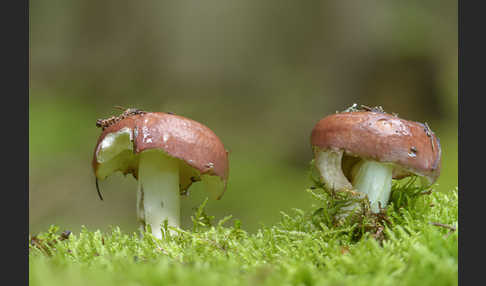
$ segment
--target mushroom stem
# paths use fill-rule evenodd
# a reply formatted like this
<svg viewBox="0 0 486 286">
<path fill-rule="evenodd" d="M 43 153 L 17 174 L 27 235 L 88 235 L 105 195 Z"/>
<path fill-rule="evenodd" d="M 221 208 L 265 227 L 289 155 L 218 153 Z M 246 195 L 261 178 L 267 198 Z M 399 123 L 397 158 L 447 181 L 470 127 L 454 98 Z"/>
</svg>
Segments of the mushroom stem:
<svg viewBox="0 0 486 286">
<path fill-rule="evenodd" d="M 343 150 L 325 150 L 316 152 L 316 159 L 315 164 L 321 175 L 321 179 L 328 188 L 336 191 L 349 190 L 355 190 L 362 194 L 366 194 L 370 203 L 371 211 L 377 213 L 387 205 L 391 190 L 393 170 L 393 165 L 388 163 L 382 163 L 370 160 L 363 159 L 352 168 L 351 174 L 352 184 L 343 173 L 342 164 Z M 351 211 L 359 207 L 359 203 L 353 203 L 343 208 L 345 212 Z M 343 213 L 342 217 L 348 216 Z"/>
<path fill-rule="evenodd" d="M 380 207 L 383 208 L 387 205 L 391 191 L 393 166 L 390 164 L 367 160 L 362 160 L 352 169 L 353 176 L 352 182 L 355 189 L 360 192 L 366 194 L 370 203 L 371 211 L 377 214 L 380 210 Z"/>
<path fill-rule="evenodd" d="M 177 159 L 171 158 L 160 151 L 156 150 L 148 150 L 140 153 L 138 176 L 137 209 L 137 217 L 143 229 L 147 224 L 151 226 L 152 234 L 159 239 L 162 238 L 162 224 L 167 218 L 169 226 L 180 227 L 180 204 L 179 181 L 179 163 Z"/>
</svg>

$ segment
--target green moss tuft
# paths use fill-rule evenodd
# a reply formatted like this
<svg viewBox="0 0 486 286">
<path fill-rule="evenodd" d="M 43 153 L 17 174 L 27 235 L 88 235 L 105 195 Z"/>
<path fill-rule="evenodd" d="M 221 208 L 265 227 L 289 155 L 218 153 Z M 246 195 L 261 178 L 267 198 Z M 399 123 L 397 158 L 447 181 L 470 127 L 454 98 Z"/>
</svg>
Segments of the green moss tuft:
<svg viewBox="0 0 486 286">
<path fill-rule="evenodd" d="M 446 193 L 440 193 L 422 189 L 409 182 L 401 182 L 393 188 L 391 203 L 384 212 L 388 221 L 381 222 L 383 239 L 376 239 L 375 232 L 366 228 L 378 222 L 368 219 L 357 222 L 346 221 L 336 226 L 333 219 L 335 209 L 339 207 L 341 200 L 329 201 L 329 194 L 322 189 L 315 188 L 308 191 L 316 200 L 316 206 L 306 211 L 296 209 L 290 214 L 282 212 L 280 222 L 272 226 L 262 227 L 255 233 L 250 234 L 242 229 L 240 221 L 227 217 L 217 222 L 204 211 L 204 202 L 193 216 L 193 231 L 176 229 L 176 235 L 169 235 L 158 241 L 147 232 L 142 236 L 137 233 L 124 233 L 116 226 L 108 234 L 83 228 L 80 233 L 61 233 L 59 227 L 53 226 L 46 232 L 29 238 L 29 285 L 241 285 L 458 285 L 458 265 L 457 224 L 457 190 Z"/>
</svg>

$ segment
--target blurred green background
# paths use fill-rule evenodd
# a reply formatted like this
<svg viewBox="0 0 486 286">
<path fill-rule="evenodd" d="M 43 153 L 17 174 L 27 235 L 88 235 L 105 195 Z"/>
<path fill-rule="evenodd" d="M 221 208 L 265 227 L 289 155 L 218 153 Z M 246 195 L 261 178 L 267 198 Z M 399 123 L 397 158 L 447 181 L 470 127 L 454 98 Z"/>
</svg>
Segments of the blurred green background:
<svg viewBox="0 0 486 286">
<path fill-rule="evenodd" d="M 117 174 L 100 183 L 105 200 L 98 200 L 91 166 L 92 154 L 100 129 L 95 127 L 96 119 L 108 117 L 117 113 L 112 106 L 136 107 L 151 111 L 170 111 L 199 121 L 212 129 L 230 151 L 230 178 L 227 192 L 221 201 L 208 201 L 208 213 L 219 218 L 230 214 L 241 220 L 243 229 L 253 231 L 262 224 L 270 224 L 279 220 L 279 211 L 289 211 L 293 208 L 309 209 L 313 201 L 305 190 L 311 183 L 308 178 L 309 164 L 312 157 L 309 139 L 314 124 L 324 116 L 347 107 L 355 102 L 371 106 L 378 105 L 407 119 L 428 123 L 442 141 L 443 167 L 437 190 L 448 191 L 457 187 L 457 87 L 458 83 L 457 2 L 448 0 L 418 1 L 284 1 L 280 0 L 198 1 L 43 0 L 30 2 L 31 31 L 30 37 L 29 188 L 30 233 L 42 232 L 52 223 L 77 232 L 83 224 L 92 229 L 108 230 L 109 225 L 120 225 L 125 232 L 137 229 L 135 216 L 136 180 Z M 183 225 L 190 225 L 190 216 L 205 197 L 202 187 L 194 184 L 190 196 L 183 198 Z"/>
</svg>

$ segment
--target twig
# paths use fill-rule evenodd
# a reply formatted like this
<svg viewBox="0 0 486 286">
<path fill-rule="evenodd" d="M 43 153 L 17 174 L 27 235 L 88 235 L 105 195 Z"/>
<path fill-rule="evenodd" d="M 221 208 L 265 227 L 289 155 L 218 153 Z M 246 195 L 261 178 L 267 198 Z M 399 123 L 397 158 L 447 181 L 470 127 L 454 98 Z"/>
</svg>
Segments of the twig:
<svg viewBox="0 0 486 286">
<path fill-rule="evenodd" d="M 444 224 L 435 222 L 430 222 L 430 224 L 435 226 L 442 227 L 448 229 L 449 229 L 449 232 L 445 235 L 445 239 L 446 238 L 451 234 L 456 231 L 456 227 L 449 225 Z"/>
</svg>

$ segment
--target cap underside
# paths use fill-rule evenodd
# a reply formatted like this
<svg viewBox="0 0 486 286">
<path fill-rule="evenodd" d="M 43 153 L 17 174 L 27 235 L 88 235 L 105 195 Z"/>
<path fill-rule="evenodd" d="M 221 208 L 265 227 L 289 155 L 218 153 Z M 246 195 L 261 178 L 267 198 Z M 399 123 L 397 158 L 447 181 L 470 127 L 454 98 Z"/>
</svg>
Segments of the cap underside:
<svg viewBox="0 0 486 286">
<path fill-rule="evenodd" d="M 102 180 L 109 176 L 113 173 L 119 171 L 126 175 L 130 173 L 136 178 L 138 177 L 138 166 L 140 154 L 144 151 L 135 154 L 133 133 L 130 128 L 126 127 L 115 132 L 107 134 L 100 143 L 95 155 L 96 162 L 98 163 L 95 172 L 98 179 Z M 192 167 L 183 160 L 176 158 L 179 162 L 180 186 L 180 194 L 186 194 L 189 187 L 195 182 L 202 181 L 211 197 L 218 199 L 222 196 L 225 188 L 225 182 L 218 176 L 210 174 L 201 174 L 197 169 Z M 150 149 L 151 152 L 158 151 L 168 157 L 172 157 L 162 149 Z"/>
<path fill-rule="evenodd" d="M 333 148 L 323 149 L 316 146 L 313 146 L 315 158 L 319 158 L 318 153 L 322 152 L 331 153 L 335 153 L 340 156 L 342 156 L 340 160 L 341 162 L 341 168 L 342 174 L 348 181 L 348 183 L 351 182 L 352 174 L 353 167 L 361 161 L 364 160 L 375 161 L 379 163 L 388 164 L 393 166 L 393 179 L 402 179 L 406 177 L 413 176 L 417 176 L 422 178 L 421 182 L 425 185 L 431 185 L 435 181 L 431 178 L 416 171 L 412 169 L 408 169 L 394 162 L 378 161 L 374 159 L 368 158 L 364 158 L 351 153 L 343 149 Z"/>
</svg>

